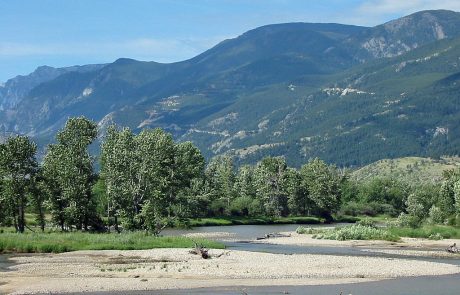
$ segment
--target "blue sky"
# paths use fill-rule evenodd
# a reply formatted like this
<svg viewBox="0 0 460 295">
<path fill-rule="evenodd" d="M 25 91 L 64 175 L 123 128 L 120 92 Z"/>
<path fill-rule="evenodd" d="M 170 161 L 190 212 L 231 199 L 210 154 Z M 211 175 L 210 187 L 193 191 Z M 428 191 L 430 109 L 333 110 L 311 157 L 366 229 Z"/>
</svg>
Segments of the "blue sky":
<svg viewBox="0 0 460 295">
<path fill-rule="evenodd" d="M 78 64 L 101 63 L 111 62 L 120 57 L 167 62 L 183 60 L 194 56 L 213 46 L 224 39 L 235 37 L 250 29 L 267 24 L 287 22 L 333 22 L 369 26 L 373 26 L 416 11 L 428 9 L 447 9 L 460 11 L 460 0 L 282 0 L 85 0 L 0 0 L 0 81 L 4 81 L 19 74 L 28 74 L 40 65 L 67 66 Z"/>
</svg>

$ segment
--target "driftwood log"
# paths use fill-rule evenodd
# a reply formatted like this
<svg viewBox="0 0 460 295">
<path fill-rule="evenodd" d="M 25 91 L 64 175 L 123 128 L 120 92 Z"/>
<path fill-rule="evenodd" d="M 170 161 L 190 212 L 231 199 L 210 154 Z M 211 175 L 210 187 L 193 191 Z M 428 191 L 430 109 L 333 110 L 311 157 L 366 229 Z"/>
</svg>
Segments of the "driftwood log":
<svg viewBox="0 0 460 295">
<path fill-rule="evenodd" d="M 446 250 L 448 253 L 453 253 L 457 254 L 460 253 L 459 247 L 458 249 L 455 242 L 454 244 L 449 246 Z"/>
<path fill-rule="evenodd" d="M 196 242 L 194 248 L 188 252 L 195 255 L 202 255 L 200 256 L 204 259 L 206 259 L 210 258 L 209 252 L 208 254 L 209 249 L 206 248 L 202 245 L 198 245 Z"/>
<path fill-rule="evenodd" d="M 189 251 L 190 254 L 199 255 L 204 259 L 208 259 L 212 258 L 211 254 L 208 253 L 209 249 L 206 248 L 202 245 L 197 244 L 199 243 L 194 242 L 195 245 L 193 249 Z M 226 251 L 228 252 L 223 252 L 217 255 L 212 256 L 215 258 L 218 258 L 224 255 L 229 255 L 230 252 Z"/>
<path fill-rule="evenodd" d="M 271 238 L 282 237 L 290 237 L 290 235 L 283 234 L 277 233 L 271 233 L 267 234 L 262 237 L 257 237 L 256 240 L 262 240 Z"/>
</svg>

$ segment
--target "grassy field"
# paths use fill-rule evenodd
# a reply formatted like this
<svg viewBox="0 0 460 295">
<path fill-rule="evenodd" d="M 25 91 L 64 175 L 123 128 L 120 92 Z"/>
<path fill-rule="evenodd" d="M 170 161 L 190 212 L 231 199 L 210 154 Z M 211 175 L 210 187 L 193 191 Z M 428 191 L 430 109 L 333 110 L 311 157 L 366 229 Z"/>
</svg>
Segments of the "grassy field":
<svg viewBox="0 0 460 295">
<path fill-rule="evenodd" d="M 77 232 L 67 233 L 27 233 L 21 234 L 5 232 L 0 234 L 0 253 L 4 252 L 27 253 L 57 253 L 81 250 L 135 250 L 159 248 L 188 248 L 193 247 L 195 242 L 209 248 L 224 248 L 223 244 L 217 242 L 201 239 L 194 239 L 183 237 L 155 237 L 142 232 L 137 232 L 117 234 L 98 234 Z"/>
</svg>

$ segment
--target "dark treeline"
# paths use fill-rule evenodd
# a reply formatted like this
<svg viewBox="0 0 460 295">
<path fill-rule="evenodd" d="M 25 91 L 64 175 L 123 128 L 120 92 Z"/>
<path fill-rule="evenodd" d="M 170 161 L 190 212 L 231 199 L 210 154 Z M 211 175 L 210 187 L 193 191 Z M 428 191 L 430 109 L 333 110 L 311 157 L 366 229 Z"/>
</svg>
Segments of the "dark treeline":
<svg viewBox="0 0 460 295">
<path fill-rule="evenodd" d="M 0 147 L 0 224 L 14 226 L 19 233 L 27 228 L 25 213 L 35 213 L 37 223 L 44 231 L 46 224 L 46 213 L 51 216 L 52 225 L 64 230 L 105 230 L 112 227 L 116 230 L 147 230 L 156 234 L 173 222 L 187 218 L 216 216 L 269 217 L 294 216 L 318 216 L 332 222 L 334 215 L 371 215 L 384 214 L 397 216 L 402 225 L 416 226 L 425 221 L 443 223 L 460 211 L 460 172 L 446 172 L 444 183 L 437 185 L 412 186 L 390 179 L 375 179 L 369 182 L 357 182 L 350 180 L 347 173 L 318 159 L 313 159 L 299 169 L 289 168 L 283 157 L 266 157 L 254 165 L 246 165 L 236 168 L 231 157 L 223 156 L 213 158 L 207 165 L 200 151 L 190 142 L 175 143 L 171 135 L 160 129 L 146 129 L 135 135 L 130 129 L 113 126 L 108 129 L 102 142 L 100 160 L 101 170 L 98 176 L 94 171 L 95 159 L 88 153 L 88 147 L 97 138 L 97 124 L 85 118 L 70 118 L 64 128 L 57 134 L 56 143 L 48 146 L 42 163 L 38 164 L 35 157 L 37 147 L 28 137 L 22 136 L 9 137 Z"/>
</svg>

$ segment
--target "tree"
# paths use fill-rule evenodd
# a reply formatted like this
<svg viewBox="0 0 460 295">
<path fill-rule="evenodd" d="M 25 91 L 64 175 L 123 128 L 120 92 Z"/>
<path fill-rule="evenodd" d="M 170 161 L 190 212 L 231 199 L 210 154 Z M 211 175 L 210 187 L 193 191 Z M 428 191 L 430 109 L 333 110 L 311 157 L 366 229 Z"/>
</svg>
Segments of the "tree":
<svg viewBox="0 0 460 295">
<path fill-rule="evenodd" d="M 140 204 L 135 195 L 140 180 L 138 176 L 139 171 L 138 169 L 140 160 L 142 159 L 136 151 L 137 147 L 134 139 L 135 137 L 129 128 L 125 128 L 119 131 L 117 130 L 116 126 L 110 126 L 107 131 L 105 138 L 101 146 L 101 175 L 105 180 L 107 199 L 107 214 L 110 221 L 110 215 L 113 215 L 115 228 L 118 232 L 118 217 L 124 217 L 126 227 L 132 229 L 136 228 L 135 216 L 139 211 Z"/>
<path fill-rule="evenodd" d="M 222 215 L 224 212 L 229 213 L 231 201 L 235 198 L 235 194 L 233 190 L 234 186 L 235 178 L 233 158 L 229 156 L 217 156 L 212 159 L 206 168 L 205 174 L 206 186 L 214 206 L 217 204 L 220 212 Z"/>
<path fill-rule="evenodd" d="M 0 174 L 2 177 L 1 184 L 1 199 L 2 209 L 9 213 L 12 218 L 17 232 L 24 232 L 26 224 L 25 217 L 25 210 L 29 200 L 34 191 L 34 180 L 38 170 L 38 166 L 35 157 L 37 146 L 25 136 L 15 136 L 7 139 L 6 143 L 0 146 Z"/>
<path fill-rule="evenodd" d="M 99 221 L 95 211 L 96 205 L 92 193 L 92 186 L 96 178 L 93 172 L 93 160 L 88 151 L 88 147 L 95 139 L 97 135 L 97 125 L 93 122 L 83 117 L 70 118 L 67 122 L 63 130 L 59 131 L 57 135 L 58 144 L 53 144 L 48 147 L 48 151 L 45 157 L 43 166 L 44 176 L 48 185 L 47 190 L 49 194 L 50 210 L 55 221 L 64 229 L 65 225 L 71 228 L 75 225 L 75 228 L 88 230 L 89 225 L 96 225 Z"/>
<path fill-rule="evenodd" d="M 322 216 L 329 220 L 332 219 L 331 214 L 336 212 L 339 208 L 340 204 L 340 198 L 341 194 L 340 189 L 342 178 L 335 167 L 329 166 L 321 160 L 317 158 L 302 166 L 300 171 L 301 177 L 301 186 L 308 191 L 309 198 L 311 199 L 316 206 L 321 216 Z"/>
<path fill-rule="evenodd" d="M 258 195 L 261 199 L 265 209 L 265 213 L 270 216 L 286 216 L 288 213 L 287 199 L 288 193 L 286 187 L 287 166 L 284 157 L 267 157 L 258 163 L 255 170 L 255 181 Z"/>
<path fill-rule="evenodd" d="M 256 196 L 256 189 L 254 183 L 254 170 L 253 166 L 247 165 L 242 165 L 238 170 L 238 172 L 235 179 L 234 190 L 238 195 L 238 196 L 242 197 L 255 198 Z"/>
<path fill-rule="evenodd" d="M 309 197 L 308 187 L 306 185 L 302 185 L 302 178 L 300 172 L 292 168 L 288 168 L 287 173 L 286 180 L 286 184 L 288 196 L 288 205 L 290 214 L 295 215 L 299 215 L 303 216 L 312 214 L 310 212 L 314 205 L 312 201 Z"/>
<path fill-rule="evenodd" d="M 175 213 L 173 214 L 180 217 L 188 215 L 193 209 L 192 207 L 195 206 L 196 197 L 202 194 L 199 192 L 195 191 L 197 183 L 201 182 L 204 176 L 205 160 L 199 149 L 190 142 L 179 143 L 174 145 L 174 159 L 173 166 L 170 170 L 171 185 L 169 190 L 170 208 Z"/>
<path fill-rule="evenodd" d="M 189 197 L 191 193 L 196 191 L 196 185 L 203 176 L 204 164 L 204 159 L 199 150 L 189 142 L 175 144 L 171 135 L 160 129 L 145 129 L 138 135 L 134 135 L 130 129 L 117 130 L 116 126 L 112 126 L 108 129 L 101 148 L 101 176 L 105 179 L 108 200 L 107 209 L 108 215 L 113 214 L 116 228 L 118 217 L 122 217 L 124 229 L 146 229 L 154 234 L 158 234 L 171 218 L 187 214 L 191 210 L 188 206 L 194 203 Z"/>
<path fill-rule="evenodd" d="M 173 179 L 171 176 L 173 170 L 174 160 L 174 142 L 171 135 L 158 128 L 153 130 L 145 129 L 139 135 L 135 137 L 136 152 L 139 153 L 137 158 L 142 160 L 138 162 L 138 184 L 134 192 L 136 203 L 142 205 L 141 211 L 135 213 L 140 213 L 138 222 L 144 226 L 148 230 L 157 235 L 165 225 L 163 219 L 168 214 L 171 202 L 170 188 L 173 184 Z"/>
<path fill-rule="evenodd" d="M 448 216 L 455 213 L 460 214 L 460 192 L 458 183 L 460 182 L 460 169 L 456 169 L 458 170 L 453 170 L 445 171 L 443 175 L 444 179 L 441 185 L 440 191 L 437 204 L 440 209 Z"/>
</svg>

